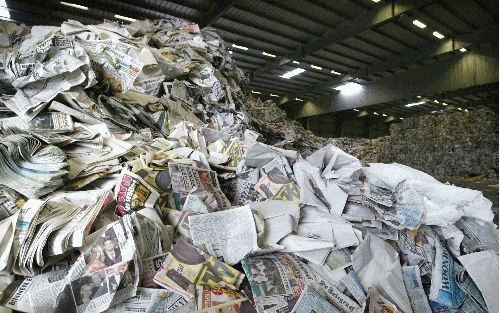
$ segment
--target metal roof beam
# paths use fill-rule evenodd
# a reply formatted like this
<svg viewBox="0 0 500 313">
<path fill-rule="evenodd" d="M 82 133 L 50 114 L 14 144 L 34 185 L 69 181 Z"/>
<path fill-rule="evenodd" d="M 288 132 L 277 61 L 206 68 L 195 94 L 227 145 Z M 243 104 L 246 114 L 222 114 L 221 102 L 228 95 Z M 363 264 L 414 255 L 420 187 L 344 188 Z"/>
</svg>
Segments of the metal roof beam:
<svg viewBox="0 0 500 313">
<path fill-rule="evenodd" d="M 233 6 L 236 0 L 211 0 L 210 3 L 210 8 L 207 13 L 203 15 L 199 23 L 201 27 L 207 27 L 211 26 L 222 16 Z"/>
<path fill-rule="evenodd" d="M 366 30 L 386 23 L 416 8 L 424 7 L 435 1 L 431 0 L 423 0 L 421 1 L 400 1 L 384 4 L 372 10 L 366 11 L 350 21 L 347 21 L 328 31 L 318 38 L 312 40 L 308 43 L 297 48 L 289 54 L 274 61 L 254 72 L 254 74 L 267 71 L 273 68 L 287 63 L 293 59 L 301 59 L 319 50 L 321 50 L 333 44 L 354 36 Z"/>
</svg>

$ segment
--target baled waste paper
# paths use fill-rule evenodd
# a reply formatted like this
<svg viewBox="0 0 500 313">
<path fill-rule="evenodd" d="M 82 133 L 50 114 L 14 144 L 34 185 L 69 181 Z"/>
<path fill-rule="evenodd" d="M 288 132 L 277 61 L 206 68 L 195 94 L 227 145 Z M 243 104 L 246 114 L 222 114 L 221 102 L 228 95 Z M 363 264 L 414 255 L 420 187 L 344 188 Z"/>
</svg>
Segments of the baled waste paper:
<svg viewBox="0 0 500 313">
<path fill-rule="evenodd" d="M 4 311 L 37 312 L 398 312 L 498 312 L 498 234 L 489 200 L 477 191 L 442 184 L 429 175 L 401 164 L 365 163 L 330 143 L 307 132 L 261 101 L 244 94 L 245 76 L 235 65 L 222 39 L 213 31 L 184 20 L 173 18 L 153 21 L 146 20 L 124 25 L 108 21 L 98 25 L 85 25 L 69 19 L 59 27 L 18 25 L 0 22 L 0 216 L 0 302 Z"/>
</svg>

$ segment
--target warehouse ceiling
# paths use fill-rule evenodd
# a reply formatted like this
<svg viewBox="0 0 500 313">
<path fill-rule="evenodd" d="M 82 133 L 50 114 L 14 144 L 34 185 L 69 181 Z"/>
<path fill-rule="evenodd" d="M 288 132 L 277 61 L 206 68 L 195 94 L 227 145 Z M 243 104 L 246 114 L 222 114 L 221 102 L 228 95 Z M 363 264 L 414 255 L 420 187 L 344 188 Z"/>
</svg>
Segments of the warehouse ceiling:
<svg viewBox="0 0 500 313">
<path fill-rule="evenodd" d="M 64 20 L 73 19 L 86 23 L 100 23 L 104 18 L 124 22 L 128 19 L 162 18 L 171 15 L 197 22 L 201 27 L 213 27 L 226 42 L 237 64 L 250 77 L 250 90 L 262 98 L 271 98 L 287 109 L 295 110 L 307 102 L 329 107 L 317 114 L 333 114 L 355 117 L 370 116 L 388 121 L 419 114 L 437 114 L 451 110 L 470 110 L 482 106 L 498 107 L 498 65 L 491 71 L 496 71 L 496 82 L 475 80 L 473 84 L 463 84 L 459 78 L 438 92 L 432 88 L 412 88 L 402 96 L 392 95 L 375 99 L 360 98 L 355 107 L 350 107 L 337 103 L 334 96 L 340 92 L 335 89 L 351 82 L 350 87 L 360 88 L 407 73 L 414 75 L 415 80 L 424 79 L 418 75 L 423 69 L 466 54 L 480 53 L 489 47 L 496 51 L 494 58 L 498 59 L 498 1 L 480 0 L 405 1 L 369 0 L 294 0 L 290 1 L 270 0 L 235 1 L 221 0 L 182 0 L 170 1 L 160 0 L 130 1 L 101 0 L 85 1 L 81 0 L 53 1 L 0 0 L 0 16 L 11 21 L 32 24 L 58 25 Z M 291 73 L 302 72 L 290 78 L 283 78 Z M 419 105 L 408 106 L 411 102 Z"/>
</svg>

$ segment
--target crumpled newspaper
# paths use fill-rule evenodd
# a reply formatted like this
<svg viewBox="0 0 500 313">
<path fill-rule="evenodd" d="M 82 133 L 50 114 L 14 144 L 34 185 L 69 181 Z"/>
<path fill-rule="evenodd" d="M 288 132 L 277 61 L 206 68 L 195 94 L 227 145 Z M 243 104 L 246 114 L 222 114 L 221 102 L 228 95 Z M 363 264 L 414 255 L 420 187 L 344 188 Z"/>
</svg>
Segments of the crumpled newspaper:
<svg viewBox="0 0 500 313">
<path fill-rule="evenodd" d="M 93 26 L 70 20 L 59 26 L 24 26 L 0 21 L 0 231 L 4 236 L 0 241 L 1 305 L 12 310 L 27 312 L 329 312 L 495 312 L 499 284 L 486 277 L 498 277 L 498 228 L 493 222 L 492 203 L 479 192 L 441 183 L 429 175 L 401 164 L 366 163 L 290 121 L 276 105 L 245 95 L 245 77 L 228 54 L 225 43 L 214 31 L 177 18 L 137 21 L 125 26 L 109 21 Z"/>
</svg>

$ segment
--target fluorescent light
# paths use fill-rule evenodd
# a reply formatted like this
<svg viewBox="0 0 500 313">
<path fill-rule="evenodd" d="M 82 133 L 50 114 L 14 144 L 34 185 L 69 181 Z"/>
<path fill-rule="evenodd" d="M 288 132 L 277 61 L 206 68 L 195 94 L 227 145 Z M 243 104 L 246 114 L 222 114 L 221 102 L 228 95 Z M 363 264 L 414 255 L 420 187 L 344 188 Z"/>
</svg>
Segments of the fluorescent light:
<svg viewBox="0 0 500 313">
<path fill-rule="evenodd" d="M 279 97 L 279 95 L 274 94 L 270 94 L 271 97 Z"/>
<path fill-rule="evenodd" d="M 460 48 L 459 51 L 464 52 L 462 53 L 467 52 L 467 49 L 465 48 Z"/>
<path fill-rule="evenodd" d="M 251 90 L 252 93 L 256 94 L 260 94 L 262 93 L 257 91 Z"/>
<path fill-rule="evenodd" d="M 402 120 L 405 119 L 401 117 L 398 119 Z"/>
<path fill-rule="evenodd" d="M 114 16 L 115 18 L 127 21 L 132 22 L 136 21 L 136 19 L 120 15 L 116 14 Z"/>
<path fill-rule="evenodd" d="M 300 64 L 300 62 L 293 60 L 292 63 L 296 64 Z"/>
<path fill-rule="evenodd" d="M 334 89 L 339 91 L 347 95 L 350 95 L 358 92 L 361 91 L 362 87 L 361 85 L 353 82 L 349 82 L 347 83 L 342 85 L 334 88 Z"/>
<path fill-rule="evenodd" d="M 301 101 L 302 103 L 303 99 L 297 98 L 296 98 L 294 99 L 297 101 Z"/>
<path fill-rule="evenodd" d="M 387 114 L 382 114 L 382 116 L 387 117 Z"/>
<path fill-rule="evenodd" d="M 466 112 L 469 112 L 468 109 L 463 110 Z"/>
<path fill-rule="evenodd" d="M 288 79 L 295 76 L 300 74 L 304 72 L 305 72 L 305 70 L 301 68 L 296 68 L 296 69 L 289 71 L 280 76 L 281 78 Z"/>
<path fill-rule="evenodd" d="M 462 108 L 459 107 L 456 109 L 462 111 Z"/>
<path fill-rule="evenodd" d="M 359 112 L 359 110 L 358 109 L 354 109 L 354 111 Z"/>
<path fill-rule="evenodd" d="M 444 102 L 442 104 L 443 106 L 447 106 L 448 104 Z"/>
<path fill-rule="evenodd" d="M 405 105 L 407 107 L 411 107 L 420 105 L 425 103 L 425 101 L 421 101 L 421 102 L 410 103 Z"/>
<path fill-rule="evenodd" d="M 0 0 L 0 18 L 5 18 L 10 19 L 10 12 L 8 8 L 5 0 Z"/>
<path fill-rule="evenodd" d="M 62 1 L 61 0 L 60 4 L 71 7 L 82 10 L 88 10 L 88 7 L 86 6 L 84 6 L 76 4 L 66 2 Z"/>
<path fill-rule="evenodd" d="M 436 31 L 434 31 L 433 34 L 436 38 L 441 39 L 445 38 L 443 37 L 445 36 L 440 33 Z"/>
<path fill-rule="evenodd" d="M 310 64 L 311 68 L 319 70 L 323 70 L 321 69 L 323 68 L 315 65 L 311 65 Z"/>
<path fill-rule="evenodd" d="M 343 75 L 341 73 L 334 70 L 331 70 L 331 73 L 337 75 Z"/>
<path fill-rule="evenodd" d="M 433 102 L 439 104 L 439 101 L 438 100 L 434 100 Z"/>
<path fill-rule="evenodd" d="M 418 96 L 416 97 L 420 99 L 421 97 L 422 96 Z"/>
<path fill-rule="evenodd" d="M 233 54 L 233 51 L 229 51 L 229 54 Z"/>
<path fill-rule="evenodd" d="M 376 3 L 380 2 L 380 0 L 371 0 Z"/>
<path fill-rule="evenodd" d="M 380 115 L 376 112 L 373 112 L 374 115 Z"/>
<path fill-rule="evenodd" d="M 276 56 L 276 55 L 265 52 L 262 52 L 263 55 L 275 58 Z"/>
<path fill-rule="evenodd" d="M 245 51 L 249 49 L 246 47 L 234 44 L 232 44 L 232 47 L 243 50 L 245 50 Z"/>
<path fill-rule="evenodd" d="M 416 26 L 422 29 L 425 28 L 426 28 L 426 24 L 425 24 L 418 20 L 414 20 L 413 23 Z"/>
</svg>

